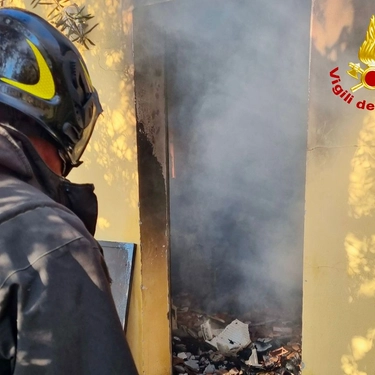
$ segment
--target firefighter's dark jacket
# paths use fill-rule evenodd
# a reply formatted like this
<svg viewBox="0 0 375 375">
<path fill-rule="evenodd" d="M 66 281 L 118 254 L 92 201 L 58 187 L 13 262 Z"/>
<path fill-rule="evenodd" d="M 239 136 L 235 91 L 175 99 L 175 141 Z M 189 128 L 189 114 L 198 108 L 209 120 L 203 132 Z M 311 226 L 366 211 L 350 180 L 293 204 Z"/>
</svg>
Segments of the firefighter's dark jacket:
<svg viewBox="0 0 375 375">
<path fill-rule="evenodd" d="M 107 271 L 99 246 L 90 233 L 95 230 L 96 214 L 96 198 L 91 184 L 78 185 L 54 174 L 41 159 L 27 138 L 9 126 L 0 124 L 0 375 L 31 375 L 134 375 L 136 371 L 124 337 L 111 294 Z"/>
</svg>

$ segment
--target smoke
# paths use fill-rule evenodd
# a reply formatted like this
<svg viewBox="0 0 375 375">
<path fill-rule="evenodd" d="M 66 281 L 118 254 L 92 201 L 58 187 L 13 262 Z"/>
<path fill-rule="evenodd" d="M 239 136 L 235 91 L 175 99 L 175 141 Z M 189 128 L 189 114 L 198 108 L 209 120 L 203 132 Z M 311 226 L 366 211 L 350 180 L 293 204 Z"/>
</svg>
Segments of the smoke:
<svg viewBox="0 0 375 375">
<path fill-rule="evenodd" d="M 174 150 L 174 178 L 170 178 L 171 209 L 172 293 L 187 292 L 194 294 L 202 307 L 211 310 L 221 309 L 241 313 L 255 307 L 299 305 L 302 291 L 302 274 L 305 162 L 306 152 L 310 5 L 309 1 L 292 0 L 284 1 L 189 0 L 172 2 L 155 7 L 155 27 L 162 29 L 165 37 L 168 123 L 170 140 Z"/>
</svg>

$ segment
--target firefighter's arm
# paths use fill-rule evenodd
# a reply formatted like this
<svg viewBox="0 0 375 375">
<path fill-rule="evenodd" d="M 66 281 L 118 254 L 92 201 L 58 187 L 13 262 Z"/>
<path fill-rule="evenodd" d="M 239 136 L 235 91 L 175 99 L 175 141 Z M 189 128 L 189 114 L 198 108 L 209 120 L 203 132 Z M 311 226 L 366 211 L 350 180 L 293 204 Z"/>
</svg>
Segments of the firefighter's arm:
<svg viewBox="0 0 375 375">
<path fill-rule="evenodd" d="M 18 319 L 17 359 L 13 375 L 133 375 L 137 373 L 118 318 L 100 251 L 92 246 L 92 242 L 83 237 L 72 241 L 40 258 L 27 271 L 26 281 L 19 292 L 19 302 L 20 308 Z"/>
</svg>

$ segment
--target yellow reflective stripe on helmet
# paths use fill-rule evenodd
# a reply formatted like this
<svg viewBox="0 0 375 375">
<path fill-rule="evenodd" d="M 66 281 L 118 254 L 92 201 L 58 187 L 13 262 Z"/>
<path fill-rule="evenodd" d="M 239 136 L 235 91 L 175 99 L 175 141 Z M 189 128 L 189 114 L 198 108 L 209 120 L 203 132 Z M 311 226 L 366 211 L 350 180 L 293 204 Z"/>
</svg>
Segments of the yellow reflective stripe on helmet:
<svg viewBox="0 0 375 375">
<path fill-rule="evenodd" d="M 27 39 L 27 42 L 33 51 L 38 65 L 39 71 L 39 81 L 35 84 L 25 84 L 6 78 L 0 78 L 0 80 L 8 84 L 35 96 L 39 98 L 48 100 L 52 99 L 55 94 L 55 86 L 51 71 L 46 61 L 38 49 L 31 41 Z"/>
</svg>

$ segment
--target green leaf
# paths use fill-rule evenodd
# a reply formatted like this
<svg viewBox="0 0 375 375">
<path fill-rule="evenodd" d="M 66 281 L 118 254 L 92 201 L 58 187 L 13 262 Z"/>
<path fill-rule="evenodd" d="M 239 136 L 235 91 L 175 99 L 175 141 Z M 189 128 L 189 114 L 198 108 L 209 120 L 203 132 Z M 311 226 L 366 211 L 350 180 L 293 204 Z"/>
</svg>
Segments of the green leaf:
<svg viewBox="0 0 375 375">
<path fill-rule="evenodd" d="M 89 33 L 99 25 L 99 23 L 96 24 L 91 28 L 89 30 L 85 32 L 85 35 L 89 34 Z"/>
<path fill-rule="evenodd" d="M 85 5 L 77 8 L 77 11 L 70 14 L 63 10 L 72 0 L 29 0 L 33 8 L 42 5 L 52 7 L 47 16 L 48 21 L 67 36 L 71 41 L 83 44 L 88 50 L 89 48 L 88 44 L 95 46 L 92 40 L 87 37 L 90 32 L 100 24 L 98 22 L 88 30 L 85 29 L 88 27 L 87 22 L 94 18 L 94 15 L 90 14 L 84 14 Z M 0 0 L 0 6 L 4 5 L 4 0 Z"/>
<path fill-rule="evenodd" d="M 82 40 L 82 44 L 86 47 L 85 48 L 89 50 L 89 48 L 85 41 L 86 40 Z"/>
<path fill-rule="evenodd" d="M 49 13 L 48 17 L 50 21 L 54 20 L 55 18 L 60 17 L 60 19 L 62 18 L 60 14 L 57 13 L 51 17 L 51 16 L 53 12 L 53 11 Z M 60 20 L 56 21 L 54 22 L 60 22 L 58 21 Z"/>
<path fill-rule="evenodd" d="M 93 46 L 95 46 L 95 42 L 94 44 L 91 39 L 87 38 L 85 39 Z"/>
</svg>

